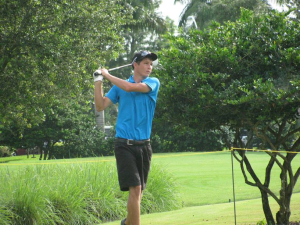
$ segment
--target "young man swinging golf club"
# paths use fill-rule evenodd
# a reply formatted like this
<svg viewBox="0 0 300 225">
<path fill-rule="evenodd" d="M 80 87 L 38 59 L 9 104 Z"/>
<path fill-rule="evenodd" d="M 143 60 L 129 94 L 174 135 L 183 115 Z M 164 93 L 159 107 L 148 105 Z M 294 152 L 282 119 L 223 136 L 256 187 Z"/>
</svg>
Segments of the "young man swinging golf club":
<svg viewBox="0 0 300 225">
<path fill-rule="evenodd" d="M 117 166 L 119 184 L 122 191 L 129 191 L 129 195 L 127 205 L 127 217 L 121 221 L 121 225 L 140 225 L 140 206 L 143 190 L 145 189 L 149 173 L 152 154 L 150 142 L 150 137 L 152 125 L 160 83 L 157 78 L 149 77 L 153 67 L 153 61 L 157 60 L 157 55 L 147 51 L 141 51 L 134 54 L 132 61 L 132 66 L 135 73 L 126 80 L 120 79 L 110 74 L 108 70 L 104 69 L 97 70 L 94 74 L 95 88 L 94 96 L 95 98 L 95 104 L 97 111 L 101 111 L 113 104 L 119 103 L 119 108 L 116 126 L 115 147 L 115 154 Z M 114 85 L 104 97 L 102 90 L 102 83 L 104 77 Z"/>
</svg>

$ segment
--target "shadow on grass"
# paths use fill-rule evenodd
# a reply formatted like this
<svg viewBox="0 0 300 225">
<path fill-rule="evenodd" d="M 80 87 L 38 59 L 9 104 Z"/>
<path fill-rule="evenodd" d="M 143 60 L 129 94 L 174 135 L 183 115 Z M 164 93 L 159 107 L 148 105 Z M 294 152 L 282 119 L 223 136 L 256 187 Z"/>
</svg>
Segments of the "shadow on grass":
<svg viewBox="0 0 300 225">
<path fill-rule="evenodd" d="M 21 158 L 16 158 L 10 157 L 6 157 L 4 158 L 0 158 L 0 164 L 4 163 L 3 164 L 5 163 L 19 161 L 24 160 Z"/>
</svg>

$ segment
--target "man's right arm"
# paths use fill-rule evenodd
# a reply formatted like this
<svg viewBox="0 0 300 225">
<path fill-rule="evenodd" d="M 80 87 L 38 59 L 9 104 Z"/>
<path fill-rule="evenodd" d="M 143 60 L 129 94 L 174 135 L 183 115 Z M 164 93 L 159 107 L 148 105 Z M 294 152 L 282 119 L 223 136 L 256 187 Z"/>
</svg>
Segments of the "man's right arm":
<svg viewBox="0 0 300 225">
<path fill-rule="evenodd" d="M 94 84 L 95 87 L 94 92 L 94 98 L 96 110 L 99 112 L 104 110 L 106 108 L 112 104 L 112 101 L 108 98 L 103 96 L 103 94 L 102 81 L 96 81 Z"/>
<path fill-rule="evenodd" d="M 123 90 L 127 92 L 141 92 L 146 93 L 150 91 L 151 90 L 148 85 L 147 85 L 144 83 L 131 83 L 127 81 L 114 76 L 109 73 L 108 70 L 103 68 L 102 70 L 101 68 L 102 75 L 113 84 Z"/>
</svg>

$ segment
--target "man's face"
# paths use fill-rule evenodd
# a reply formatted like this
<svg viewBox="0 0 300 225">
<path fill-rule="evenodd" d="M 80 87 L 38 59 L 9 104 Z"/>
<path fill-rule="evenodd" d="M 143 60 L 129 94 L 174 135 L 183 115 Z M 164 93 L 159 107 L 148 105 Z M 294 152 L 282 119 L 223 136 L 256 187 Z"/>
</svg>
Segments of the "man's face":
<svg viewBox="0 0 300 225">
<path fill-rule="evenodd" d="M 137 63 L 136 62 L 135 69 L 135 74 L 146 78 L 147 77 L 149 76 L 152 71 L 153 66 L 153 62 L 152 60 L 148 58 L 144 58 L 141 62 Z"/>
</svg>

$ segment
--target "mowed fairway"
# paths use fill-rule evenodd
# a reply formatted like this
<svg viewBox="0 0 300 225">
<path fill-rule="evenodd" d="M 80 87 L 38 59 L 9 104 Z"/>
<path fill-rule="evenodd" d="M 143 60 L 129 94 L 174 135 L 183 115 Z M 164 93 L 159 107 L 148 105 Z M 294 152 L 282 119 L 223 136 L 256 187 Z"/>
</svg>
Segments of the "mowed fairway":
<svg viewBox="0 0 300 225">
<path fill-rule="evenodd" d="M 174 177 L 179 184 L 184 204 L 184 208 L 176 211 L 143 215 L 141 219 L 143 225 L 157 224 L 166 225 L 190 225 L 213 224 L 234 224 L 234 213 L 232 175 L 231 152 L 208 152 L 206 153 L 178 153 L 154 154 L 153 163 L 163 165 Z M 236 202 L 237 224 L 255 224 L 264 219 L 259 192 L 257 188 L 246 185 L 239 165 L 234 158 L 234 174 Z M 248 152 L 247 154 L 257 175 L 262 179 L 264 178 L 265 167 L 270 157 L 265 152 Z M 291 221 L 300 221 L 300 184 L 298 180 L 292 198 L 291 211 L 292 209 Z M 279 192 L 280 184 L 278 167 L 274 164 L 274 169 L 271 180 L 271 188 L 277 195 Z M 300 164 L 300 157 L 298 154 L 293 161 L 294 173 Z M 271 197 L 270 199 L 274 215 L 278 209 L 278 205 Z M 110 223 L 105 223 L 108 225 L 119 225 L 120 221 L 115 221 Z M 251 180 L 249 174 L 248 178 Z"/>
<path fill-rule="evenodd" d="M 181 186 L 182 198 L 186 207 L 220 203 L 227 203 L 234 200 L 233 199 L 232 168 L 230 152 L 210 152 L 206 153 L 188 153 L 166 154 L 155 154 L 154 156 L 153 163 L 157 163 L 165 166 L 169 172 L 173 174 L 173 175 Z M 235 195 L 236 195 L 236 201 L 260 198 L 260 193 L 258 188 L 246 185 L 238 162 L 234 159 L 233 163 L 234 167 Z M 265 152 L 248 152 L 247 154 L 252 166 L 259 177 L 264 181 L 265 168 L 270 157 Z M 277 165 L 274 165 L 271 180 L 271 190 L 278 194 L 280 185 L 279 173 L 279 169 Z M 293 162 L 294 174 L 300 163 L 300 157 L 299 155 L 295 157 Z M 300 192 L 300 185 L 298 182 L 293 192 Z M 250 174 L 247 179 L 251 180 Z"/>
</svg>

